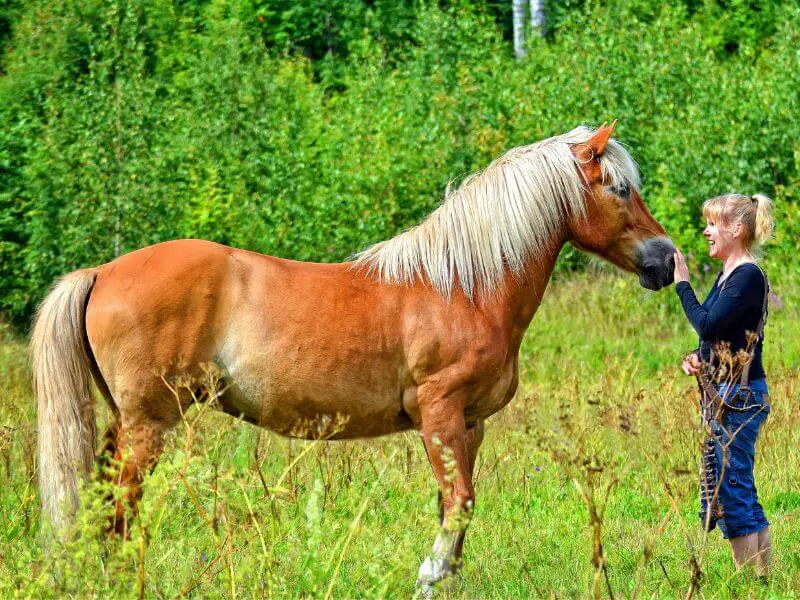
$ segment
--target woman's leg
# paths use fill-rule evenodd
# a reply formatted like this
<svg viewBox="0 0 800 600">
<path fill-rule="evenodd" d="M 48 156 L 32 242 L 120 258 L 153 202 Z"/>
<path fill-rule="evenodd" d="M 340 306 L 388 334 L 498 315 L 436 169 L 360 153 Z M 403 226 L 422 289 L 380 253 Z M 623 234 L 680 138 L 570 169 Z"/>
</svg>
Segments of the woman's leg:
<svg viewBox="0 0 800 600">
<path fill-rule="evenodd" d="M 737 569 L 741 570 L 746 567 L 756 567 L 758 558 L 758 532 L 747 535 L 729 539 L 734 559 Z"/>
<path fill-rule="evenodd" d="M 762 576 L 768 576 L 771 563 L 771 542 L 768 526 L 759 532 L 731 539 L 729 539 L 737 569 L 742 569 L 746 567 L 753 568 L 757 575 Z"/>
<path fill-rule="evenodd" d="M 723 531 L 729 539 L 735 564 L 738 570 L 746 568 L 751 569 L 760 576 L 767 576 L 769 569 L 771 552 L 768 522 L 759 503 L 754 477 L 755 448 L 758 435 L 769 411 L 768 404 L 765 409 L 755 412 L 729 413 L 725 420 L 725 429 L 721 442 L 727 446 L 726 467 L 725 473 L 720 482 L 719 496 L 724 508 L 725 516 L 720 524 Z M 717 460 L 722 463 L 721 457 Z"/>
<path fill-rule="evenodd" d="M 769 577 L 771 566 L 771 556 L 772 552 L 771 545 L 771 539 L 769 530 L 769 526 L 758 532 L 758 566 L 757 570 L 759 575 L 765 577 Z"/>
</svg>

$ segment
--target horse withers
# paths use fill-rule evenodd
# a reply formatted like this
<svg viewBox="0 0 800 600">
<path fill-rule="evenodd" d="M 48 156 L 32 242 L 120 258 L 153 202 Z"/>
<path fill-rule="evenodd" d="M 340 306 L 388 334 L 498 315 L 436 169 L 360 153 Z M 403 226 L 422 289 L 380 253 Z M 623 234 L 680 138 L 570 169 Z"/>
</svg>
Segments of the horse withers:
<svg viewBox="0 0 800 600">
<path fill-rule="evenodd" d="M 639 276 L 641 285 L 654 291 L 671 283 L 673 245 L 640 198 L 638 170 L 628 153 L 611 137 L 613 126 L 585 127 L 510 151 L 445 195 L 445 201 L 418 226 L 364 251 L 351 263 L 317 264 L 286 260 L 199 240 L 171 241 L 140 249 L 101 266 L 77 271 L 63 277 L 40 306 L 31 342 L 32 368 L 39 409 L 40 485 L 43 508 L 57 529 L 68 525 L 78 504 L 78 479 L 95 461 L 95 421 L 91 385 L 93 379 L 116 417 L 107 435 L 112 453 L 123 463 L 119 481 L 127 488 L 126 499 L 117 503 L 117 527 L 124 532 L 141 492 L 142 476 L 157 462 L 166 432 L 177 424 L 194 396 L 176 396 L 156 374 L 201 376 L 201 365 L 214 362 L 227 374 L 219 405 L 224 411 L 285 435 L 298 435 L 297 423 L 328 415 L 344 415 L 334 437 L 344 439 L 376 436 L 412 429 L 419 431 L 443 497 L 442 526 L 431 552 L 419 569 L 418 585 L 426 590 L 459 568 L 466 525 L 475 503 L 472 475 L 486 419 L 508 403 L 517 389 L 519 347 L 538 307 L 562 246 L 568 242 Z M 445 473 L 450 459 L 456 472 Z"/>
</svg>

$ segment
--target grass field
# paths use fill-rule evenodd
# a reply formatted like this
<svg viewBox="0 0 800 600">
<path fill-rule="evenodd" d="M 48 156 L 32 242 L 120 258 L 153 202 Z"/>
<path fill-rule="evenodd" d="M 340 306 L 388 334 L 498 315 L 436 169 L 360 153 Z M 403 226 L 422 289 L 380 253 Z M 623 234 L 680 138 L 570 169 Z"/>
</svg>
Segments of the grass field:
<svg viewBox="0 0 800 600">
<path fill-rule="evenodd" d="M 602 270 L 553 282 L 523 345 L 520 389 L 514 401 L 490 421 L 476 470 L 477 509 L 467 537 L 462 575 L 442 590 L 441 598 L 584 598 L 596 592 L 604 597 L 680 597 L 689 589 L 695 559 L 703 573 L 696 598 L 800 597 L 800 322 L 798 318 L 800 279 L 772 281 L 783 307 L 771 312 L 765 351 L 773 408 L 759 442 L 756 477 L 761 500 L 772 526 L 775 571 L 768 585 L 736 572 L 718 530 L 704 539 L 697 518 L 698 425 L 694 382 L 678 372 L 679 357 L 696 344 L 671 289 L 656 294 L 640 289 L 633 278 L 613 276 Z M 128 542 L 99 535 L 109 510 L 104 486 L 94 481 L 85 488 L 81 538 L 44 555 L 40 547 L 35 455 L 35 409 L 27 377 L 25 343 L 5 331 L 0 343 L 0 589 L 2 597 L 301 597 L 410 597 L 419 564 L 430 548 L 437 529 L 436 487 L 420 441 L 411 433 L 364 442 L 314 443 L 291 441 L 215 413 L 189 413 L 189 423 L 175 432 L 156 471 L 148 478 L 140 520 Z M 601 538 L 609 582 L 594 568 L 593 538 Z M 592 526 L 590 508 L 603 516 Z"/>
</svg>

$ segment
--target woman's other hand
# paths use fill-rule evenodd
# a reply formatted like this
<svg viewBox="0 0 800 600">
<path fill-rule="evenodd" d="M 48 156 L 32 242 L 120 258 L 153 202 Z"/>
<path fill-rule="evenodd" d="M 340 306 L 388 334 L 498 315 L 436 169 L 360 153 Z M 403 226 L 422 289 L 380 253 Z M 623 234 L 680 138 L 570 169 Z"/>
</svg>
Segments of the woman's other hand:
<svg viewBox="0 0 800 600">
<path fill-rule="evenodd" d="M 676 284 L 682 281 L 689 281 L 689 271 L 683 254 L 676 248 L 674 255 L 674 261 L 675 265 L 674 272 L 674 283 Z"/>
<path fill-rule="evenodd" d="M 693 353 L 684 357 L 682 364 L 682 369 L 686 375 L 690 375 L 694 376 L 699 374 L 700 370 L 701 364 L 699 357 L 697 353 Z"/>
</svg>

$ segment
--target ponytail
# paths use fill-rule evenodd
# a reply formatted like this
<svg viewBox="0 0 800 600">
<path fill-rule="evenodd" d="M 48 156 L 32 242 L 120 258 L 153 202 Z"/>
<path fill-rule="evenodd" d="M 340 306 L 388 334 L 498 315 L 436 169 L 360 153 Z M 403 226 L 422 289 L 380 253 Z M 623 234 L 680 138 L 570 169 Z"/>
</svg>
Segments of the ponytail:
<svg viewBox="0 0 800 600">
<path fill-rule="evenodd" d="M 772 235 L 774 228 L 773 205 L 772 201 L 768 196 L 761 194 L 756 194 L 751 197 L 752 202 L 756 204 L 754 240 L 756 244 L 760 245 L 766 242 Z"/>
</svg>

